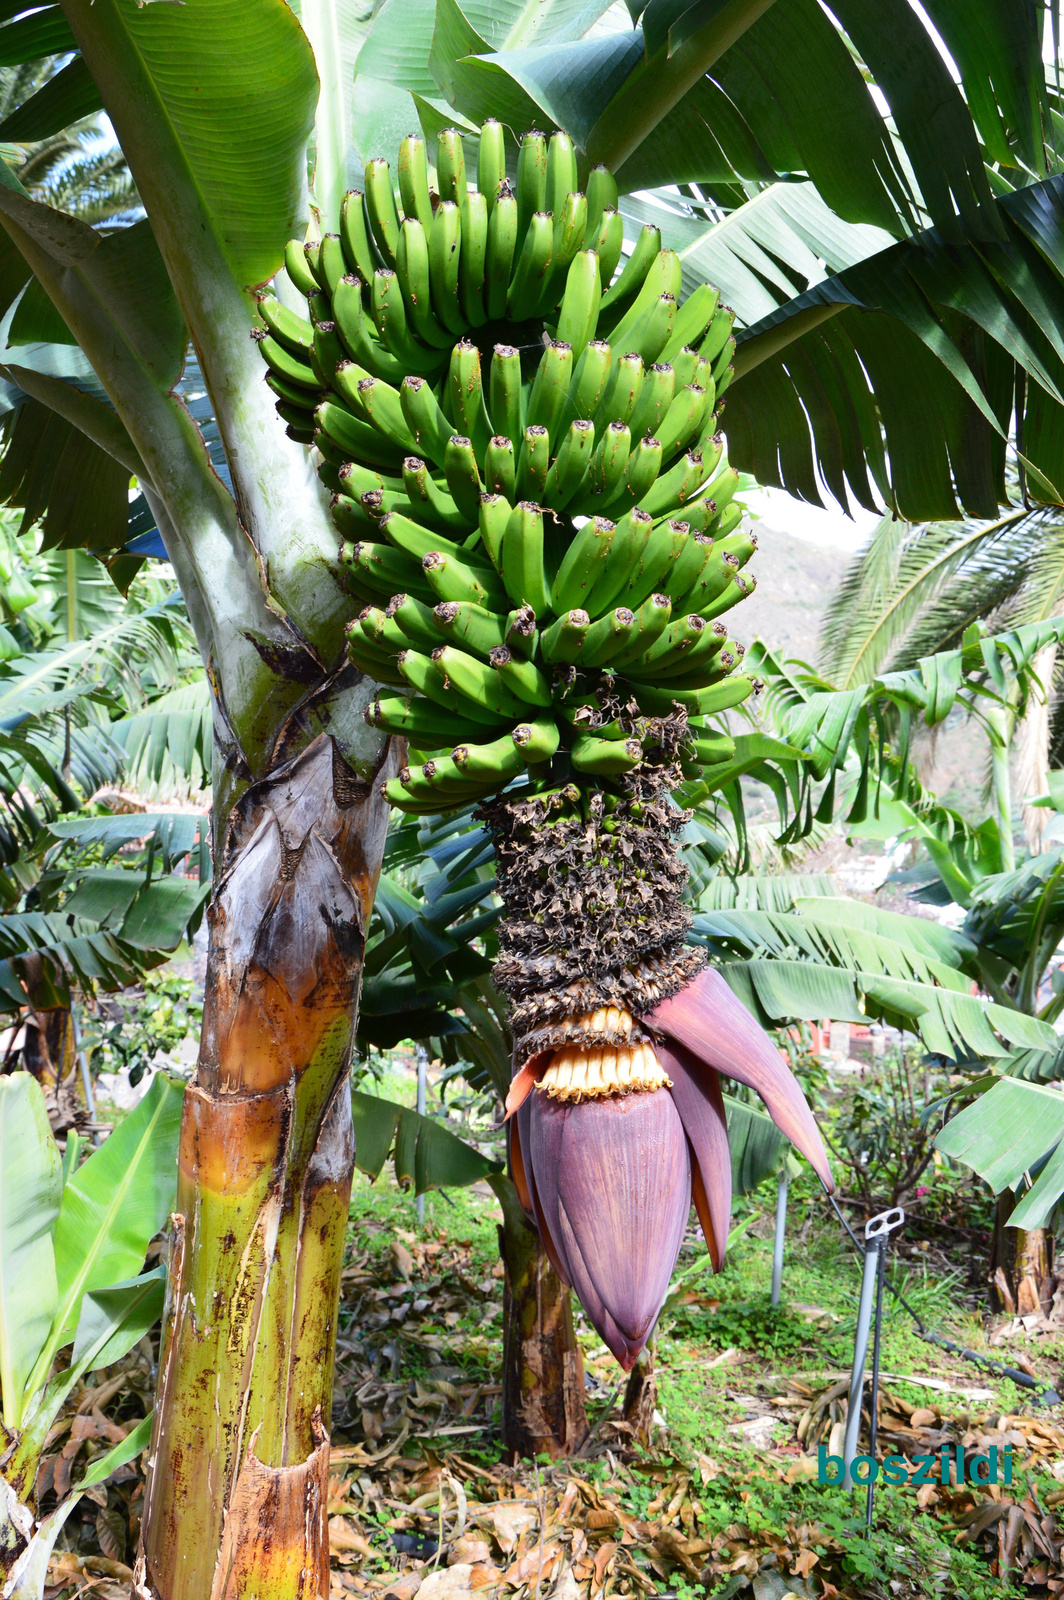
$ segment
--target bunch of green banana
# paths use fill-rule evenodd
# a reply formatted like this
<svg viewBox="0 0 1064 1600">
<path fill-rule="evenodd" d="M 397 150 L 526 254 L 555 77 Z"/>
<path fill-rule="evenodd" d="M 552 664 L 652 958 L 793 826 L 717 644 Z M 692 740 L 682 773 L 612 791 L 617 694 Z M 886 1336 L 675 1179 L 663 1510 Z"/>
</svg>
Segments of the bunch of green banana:
<svg viewBox="0 0 1064 1600">
<path fill-rule="evenodd" d="M 454 129 L 439 134 L 434 174 L 421 137 L 402 141 L 396 186 L 385 160 L 369 161 L 364 192 L 345 196 L 336 233 L 287 246 L 286 274 L 308 305 L 305 319 L 273 296 L 262 297 L 257 337 L 289 436 L 318 448 L 320 477 L 330 490 L 350 592 L 366 607 L 348 631 L 350 658 L 376 682 L 394 689 L 367 708 L 367 719 L 407 740 L 423 759 L 388 785 L 388 798 L 409 811 L 436 811 L 491 793 L 527 772 L 535 785 L 610 780 L 640 765 L 646 721 L 684 710 L 690 727 L 685 774 L 727 758 L 731 742 L 703 720 L 742 701 L 752 688 L 721 616 L 754 588 L 743 569 L 755 549 L 735 497 L 740 477 L 725 460 L 717 409 L 732 374 L 732 314 L 706 284 L 681 299 L 681 262 L 652 226 L 644 227 L 624 262 L 616 183 L 603 166 L 591 171 L 581 192 L 573 143 L 565 133 L 524 135 L 509 180 L 502 126 L 489 120 L 480 132 L 475 185 L 467 181 L 463 140 Z M 619 696 L 630 714 L 604 720 Z"/>
</svg>

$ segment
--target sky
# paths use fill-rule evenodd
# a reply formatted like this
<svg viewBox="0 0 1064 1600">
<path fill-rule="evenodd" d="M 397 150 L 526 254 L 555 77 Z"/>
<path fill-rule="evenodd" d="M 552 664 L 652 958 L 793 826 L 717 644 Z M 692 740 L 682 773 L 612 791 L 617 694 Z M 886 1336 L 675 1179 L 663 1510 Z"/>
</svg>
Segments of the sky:
<svg viewBox="0 0 1064 1600">
<path fill-rule="evenodd" d="M 742 501 L 772 529 L 784 532 L 809 543 L 840 549 L 852 554 L 865 543 L 881 519 L 879 514 L 869 512 L 855 505 L 853 517 L 848 516 L 837 502 L 824 491 L 825 509 L 798 500 L 781 489 L 764 488 L 743 493 Z"/>
</svg>

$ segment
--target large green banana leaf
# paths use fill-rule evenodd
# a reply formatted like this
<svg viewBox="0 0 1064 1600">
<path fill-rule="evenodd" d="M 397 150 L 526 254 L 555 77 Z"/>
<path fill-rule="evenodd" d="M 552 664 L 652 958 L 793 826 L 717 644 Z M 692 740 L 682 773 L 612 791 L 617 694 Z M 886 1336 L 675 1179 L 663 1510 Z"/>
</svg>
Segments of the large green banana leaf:
<svg viewBox="0 0 1064 1600">
<path fill-rule="evenodd" d="M 1060 1090 L 1008 1078 L 1001 1079 L 949 1121 L 934 1141 L 941 1152 L 975 1169 L 997 1194 L 1009 1187 L 1023 1192 L 1009 1219 L 1009 1226 L 1031 1229 L 1045 1225 L 1064 1192 L 1064 1094 Z M 1034 1169 L 1038 1174 L 1028 1187 L 1025 1179 Z"/>
<path fill-rule="evenodd" d="M 502 1171 L 500 1164 L 485 1157 L 432 1118 L 388 1100 L 357 1091 L 352 1095 L 357 1167 L 374 1180 L 392 1153 L 396 1176 L 401 1183 L 411 1183 L 417 1196 L 434 1187 L 464 1187 Z"/>
<path fill-rule="evenodd" d="M 5 1427 L 13 1430 L 21 1425 L 28 1378 L 51 1328 L 59 1300 L 51 1236 L 59 1210 L 62 1182 L 60 1156 L 51 1132 L 40 1088 L 30 1074 L 18 1072 L 0 1078 L 0 1389 Z"/>
<path fill-rule="evenodd" d="M 35 1368 L 36 1378 L 44 1379 L 58 1350 L 75 1335 L 85 1295 L 128 1279 L 142 1266 L 148 1242 L 162 1227 L 172 1207 L 176 1186 L 176 1154 L 184 1087 L 159 1072 L 142 1101 L 67 1182 L 53 1236 L 59 1307 Z"/>
</svg>

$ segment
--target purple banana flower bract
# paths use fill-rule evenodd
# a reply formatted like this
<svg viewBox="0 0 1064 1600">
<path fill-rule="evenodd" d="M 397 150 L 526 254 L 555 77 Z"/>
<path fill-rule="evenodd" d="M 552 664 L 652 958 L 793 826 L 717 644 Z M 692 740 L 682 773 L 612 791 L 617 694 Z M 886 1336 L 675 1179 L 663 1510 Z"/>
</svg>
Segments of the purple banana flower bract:
<svg viewBox="0 0 1064 1600">
<path fill-rule="evenodd" d="M 630 1370 L 651 1332 L 667 1292 L 693 1198 L 715 1271 L 723 1265 L 731 1205 L 731 1165 L 719 1072 L 755 1088 L 775 1123 L 807 1158 L 829 1190 L 833 1187 L 823 1142 L 799 1088 L 776 1047 L 718 973 L 706 968 L 678 994 L 657 1006 L 643 1021 L 665 1037 L 654 1049 L 672 1087 L 571 1103 L 532 1090 L 533 1082 L 551 1058 L 544 1054 L 515 1078 L 511 1098 L 511 1165 L 521 1201 L 533 1215 L 552 1263 L 623 1368 Z"/>
</svg>

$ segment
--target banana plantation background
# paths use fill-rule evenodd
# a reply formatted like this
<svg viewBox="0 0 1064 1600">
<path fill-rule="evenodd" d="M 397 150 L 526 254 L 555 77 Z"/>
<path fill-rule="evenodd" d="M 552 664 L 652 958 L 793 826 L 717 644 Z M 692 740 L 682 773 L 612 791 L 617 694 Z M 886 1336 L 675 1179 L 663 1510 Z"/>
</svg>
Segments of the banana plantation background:
<svg viewBox="0 0 1064 1600">
<path fill-rule="evenodd" d="M 1059 8 L 1045 0 L 696 0 L 383 0 L 69 0 L 0 4 L 0 1594 L 4 1600 L 334 1600 L 335 1596 L 808 1597 L 1057 1595 L 1064 1585 L 1064 1283 L 1054 1254 L 1064 1191 L 1064 791 L 1059 683 L 1064 622 L 1064 139 Z M 866 1390 L 862 1447 L 948 1460 L 925 1487 L 880 1485 L 876 1503 L 817 1481 L 818 1454 L 842 1453 L 864 1223 L 899 1204 L 907 1220 L 890 1253 L 878 1408 Z M 791 539 L 804 503 L 855 529 L 843 554 Z M 986 1487 L 964 1463 L 1007 1448 L 1012 1479 Z"/>
</svg>

